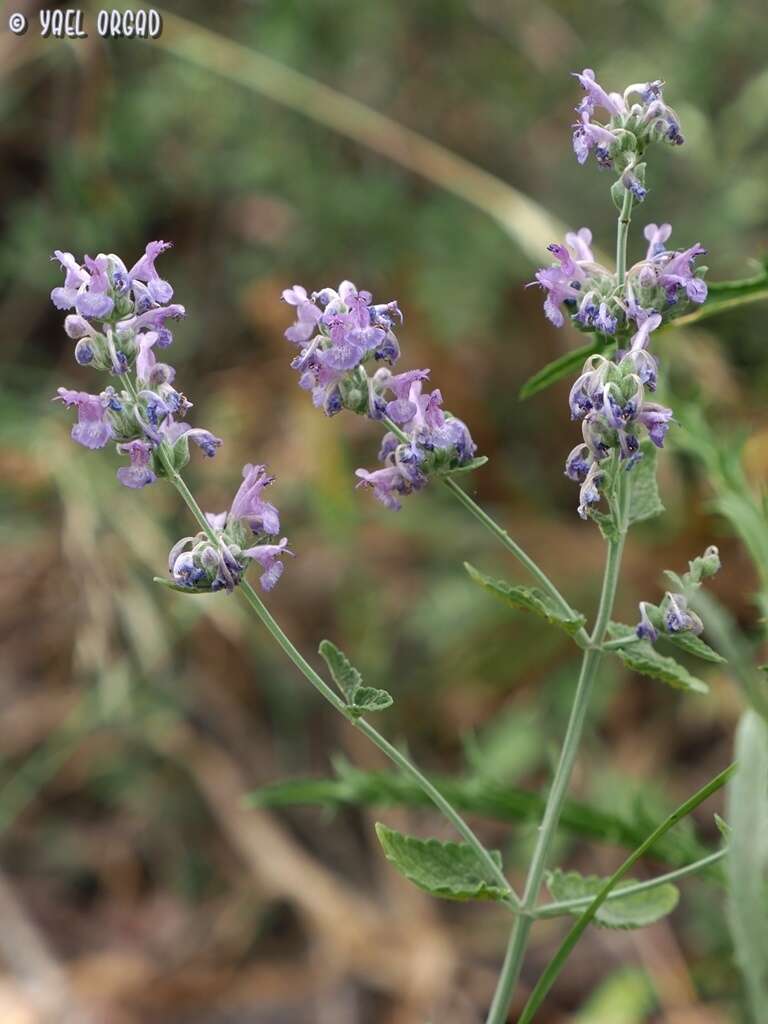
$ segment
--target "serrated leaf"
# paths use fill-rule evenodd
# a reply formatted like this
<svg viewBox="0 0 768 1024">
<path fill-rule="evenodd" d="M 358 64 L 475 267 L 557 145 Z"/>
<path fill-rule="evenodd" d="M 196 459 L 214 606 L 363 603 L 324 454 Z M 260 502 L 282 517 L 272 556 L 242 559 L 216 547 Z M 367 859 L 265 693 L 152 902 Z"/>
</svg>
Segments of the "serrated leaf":
<svg viewBox="0 0 768 1024">
<path fill-rule="evenodd" d="M 464 843 L 441 842 L 435 839 L 422 840 L 402 834 L 377 822 L 376 832 L 386 857 L 399 872 L 420 888 L 437 897 L 459 901 L 476 900 L 503 900 L 509 895 L 510 889 L 502 889 L 474 848 Z M 498 851 L 489 851 L 494 861 L 501 867 L 501 856 Z"/>
<path fill-rule="evenodd" d="M 676 634 L 663 634 L 663 638 L 689 654 L 711 663 L 725 663 L 726 659 L 719 654 L 698 636 L 690 631 Z"/>
<path fill-rule="evenodd" d="M 596 913 L 595 922 L 604 927 L 618 929 L 632 929 L 646 926 L 654 923 L 674 910 L 679 898 L 679 890 L 671 883 L 664 883 L 652 888 L 624 897 L 619 896 L 605 901 Z M 547 874 L 547 886 L 556 902 L 587 898 L 594 898 L 606 883 L 607 879 L 594 876 L 583 876 L 574 871 L 566 873 L 558 869 Z M 583 905 L 570 911 L 573 915 L 579 917 L 584 909 Z M 620 884 L 615 891 L 619 891 L 634 883 L 630 880 Z"/>
<path fill-rule="evenodd" d="M 573 373 L 582 366 L 585 360 L 594 353 L 600 352 L 614 342 L 598 334 L 592 341 L 561 356 L 547 364 L 534 374 L 524 383 L 519 392 L 519 399 L 525 400 L 559 380 Z"/>
<path fill-rule="evenodd" d="M 620 538 L 620 534 L 613 515 L 601 512 L 589 507 L 588 512 L 589 517 L 599 526 L 601 534 L 606 541 L 616 543 Z"/>
<path fill-rule="evenodd" d="M 629 524 L 646 520 L 664 512 L 664 508 L 659 495 L 656 476 L 656 468 L 657 450 L 651 441 L 642 441 L 640 448 L 643 458 L 630 470 L 631 482 L 631 489 L 628 516 Z"/>
<path fill-rule="evenodd" d="M 375 712 L 384 710 L 393 704 L 393 698 L 386 690 L 363 686 L 359 686 L 354 692 L 352 707 L 353 713 L 358 714 L 362 714 L 366 712 Z"/>
<path fill-rule="evenodd" d="M 629 668 L 643 675 L 662 680 L 674 688 L 700 693 L 707 693 L 709 689 L 706 683 L 690 674 L 687 669 L 673 658 L 659 654 L 647 640 L 638 640 L 627 647 L 616 649 L 611 652 L 621 659 Z M 608 628 L 609 636 L 613 639 L 623 639 L 636 635 L 633 628 L 620 623 L 610 622 Z"/>
<path fill-rule="evenodd" d="M 502 580 L 496 580 L 479 571 L 469 563 L 464 563 L 464 567 L 471 579 L 486 590 L 512 607 L 529 611 L 564 630 L 570 635 L 577 633 L 584 625 L 586 621 L 585 616 L 575 612 L 570 616 L 566 615 L 554 601 L 541 591 L 536 588 L 520 585 L 512 585 Z"/>
<path fill-rule="evenodd" d="M 326 639 L 319 644 L 319 652 L 324 659 L 334 681 L 348 704 L 353 705 L 355 693 L 362 684 L 362 677 L 360 673 L 350 662 L 344 653 L 330 641 Z"/>
</svg>

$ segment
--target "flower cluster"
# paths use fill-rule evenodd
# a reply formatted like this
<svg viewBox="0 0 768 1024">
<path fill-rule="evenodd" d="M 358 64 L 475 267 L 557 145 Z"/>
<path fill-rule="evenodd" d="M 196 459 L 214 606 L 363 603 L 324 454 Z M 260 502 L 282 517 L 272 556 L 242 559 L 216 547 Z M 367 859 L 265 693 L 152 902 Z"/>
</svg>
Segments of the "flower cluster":
<svg viewBox="0 0 768 1024">
<path fill-rule="evenodd" d="M 301 348 L 292 365 L 300 374 L 299 386 L 312 392 L 313 402 L 330 416 L 344 409 L 384 422 L 392 428 L 385 436 L 378 456 L 384 467 L 376 470 L 357 469 L 358 485 L 372 488 L 375 497 L 392 510 L 401 508 L 399 498 L 424 487 L 431 478 L 459 471 L 471 465 L 476 448 L 465 423 L 443 410 L 440 390 L 423 393 L 424 382 L 429 379 L 429 370 L 412 370 L 396 374 L 390 368 L 400 357 L 400 348 L 392 327 L 404 319 L 396 301 L 374 306 L 371 295 L 345 280 L 337 289 L 325 288 L 310 295 L 299 284 L 283 292 L 283 300 L 296 309 L 296 322 L 284 333 L 287 339 Z M 375 363 L 384 363 L 368 373 Z"/>
<path fill-rule="evenodd" d="M 666 592 L 660 604 L 654 605 L 648 602 L 640 602 L 640 620 L 636 627 L 636 633 L 639 638 L 655 643 L 660 635 L 674 636 L 684 633 L 700 634 L 703 630 L 703 624 L 700 617 L 688 607 L 688 595 L 699 587 L 704 579 L 714 576 L 719 571 L 721 564 L 717 547 L 712 545 L 700 556 L 689 563 L 689 571 L 679 578 L 673 573 L 668 573 L 679 590 Z"/>
<path fill-rule="evenodd" d="M 606 92 L 597 82 L 592 69 L 575 74 L 586 94 L 576 109 L 579 119 L 574 126 L 573 145 L 579 163 L 584 164 L 593 151 L 599 166 L 619 171 L 622 188 L 630 191 L 636 201 L 642 201 L 646 194 L 642 158 L 649 143 L 663 141 L 673 145 L 681 145 L 683 141 L 677 115 L 663 100 L 662 91 L 663 82 L 659 80 L 628 85 L 623 94 Z M 602 123 L 593 119 L 597 108 L 603 112 Z"/>
<path fill-rule="evenodd" d="M 655 312 L 645 319 L 625 352 L 618 351 L 612 359 L 596 353 L 586 360 L 582 373 L 571 389 L 569 401 L 572 418 L 582 420 L 583 441 L 573 448 L 566 461 L 565 474 L 581 486 L 578 513 L 586 519 L 591 505 L 599 502 L 601 485 L 604 479 L 603 462 L 615 451 L 628 469 L 641 457 L 639 434 L 644 432 L 655 446 L 662 448 L 672 417 L 672 410 L 646 399 L 646 392 L 656 389 L 657 361 L 647 348 L 650 333 L 661 323 L 661 316 Z"/>
<path fill-rule="evenodd" d="M 591 248 L 592 234 L 587 227 L 566 235 L 566 245 L 554 243 L 547 247 L 557 261 L 538 271 L 532 284 L 539 284 L 547 293 L 544 305 L 545 316 L 557 327 L 565 323 L 564 306 L 575 327 L 581 331 L 615 335 L 631 329 L 633 322 L 637 327 L 651 314 L 659 312 L 666 320 L 685 312 L 692 304 L 702 304 L 707 296 L 707 286 L 703 278 L 707 267 L 695 267 L 695 259 L 707 251 L 697 243 L 685 250 L 671 250 L 666 247 L 672 231 L 671 224 L 647 224 L 644 234 L 648 244 L 645 258 L 630 267 L 622 284 L 618 283 L 617 274 L 596 261 Z"/>
<path fill-rule="evenodd" d="M 76 310 L 65 317 L 64 330 L 76 342 L 74 354 L 77 363 L 113 374 L 117 383 L 96 394 L 59 387 L 56 398 L 77 409 L 78 419 L 72 430 L 73 439 L 89 449 L 103 448 L 113 440 L 119 453 L 129 456 L 129 465 L 118 470 L 117 477 L 123 485 L 137 489 L 152 483 L 164 472 L 156 450 L 164 443 L 172 447 L 177 470 L 188 460 L 188 442 L 193 442 L 208 456 L 213 456 L 222 441 L 207 430 L 191 427 L 181 420 L 192 406 L 183 393 L 174 388 L 175 369 L 167 363 L 158 360 L 156 351 L 167 348 L 174 339 L 167 321 L 185 316 L 184 306 L 170 303 L 174 288 L 157 274 L 154 261 L 170 244 L 158 240 L 147 244 L 144 255 L 128 270 L 122 260 L 114 254 L 85 257 L 81 266 L 71 253 L 56 250 L 55 255 L 65 273 L 64 287 L 54 288 L 50 297 L 59 310 Z"/>
<path fill-rule="evenodd" d="M 380 419 L 384 412 L 375 387 L 369 384 L 365 366 L 372 361 L 385 362 L 391 366 L 398 360 L 400 353 L 398 341 L 392 329 L 396 319 L 402 322 L 402 314 L 396 302 L 373 305 L 370 292 L 357 290 L 354 284 L 344 280 L 337 289 L 325 288 L 309 296 L 304 288 L 298 285 L 283 291 L 283 300 L 296 309 L 296 322 L 286 330 L 285 337 L 301 349 L 291 366 L 300 373 L 300 386 L 312 393 L 313 402 L 330 416 L 346 409 Z"/>
<path fill-rule="evenodd" d="M 113 441 L 119 454 L 128 456 L 128 465 L 117 469 L 117 479 L 128 488 L 142 488 L 169 474 L 177 474 L 189 460 L 189 443 L 196 444 L 206 456 L 213 457 L 222 442 L 208 430 L 192 427 L 183 420 L 192 404 L 174 385 L 175 368 L 158 359 L 158 351 L 168 348 L 173 339 L 168 323 L 185 315 L 184 306 L 172 303 L 173 287 L 156 273 L 155 260 L 170 244 L 153 240 L 130 270 L 115 254 L 100 254 L 94 259 L 86 255 L 81 265 L 70 252 L 54 252 L 65 274 L 63 286 L 52 289 L 51 298 L 56 307 L 69 312 L 64 323 L 66 334 L 76 342 L 74 354 L 77 363 L 110 373 L 115 381 L 97 394 L 59 387 L 56 398 L 78 412 L 71 434 L 74 440 L 88 449 L 101 449 Z M 210 527 L 218 542 L 215 546 L 206 533 L 179 542 L 171 551 L 170 570 L 174 584 L 195 591 L 233 590 L 252 559 L 262 565 L 261 587 L 271 589 L 280 577 L 287 541 L 267 543 L 279 530 L 278 510 L 260 498 L 260 491 L 273 480 L 259 467 L 245 466 L 243 483 L 228 513 L 209 517 Z"/>
<path fill-rule="evenodd" d="M 243 470 L 243 481 L 228 511 L 216 514 L 207 513 L 206 517 L 217 542 L 215 546 L 207 532 L 181 539 L 171 550 L 168 564 L 172 580 L 179 586 L 195 592 L 226 590 L 231 592 L 240 581 L 251 561 L 256 561 L 263 570 L 260 581 L 263 590 L 271 590 L 281 577 L 284 567 L 280 559 L 290 553 L 285 536 L 277 543 L 269 541 L 280 532 L 279 514 L 275 506 L 263 499 L 261 493 L 275 478 L 267 474 L 264 466 L 246 465 Z"/>
</svg>

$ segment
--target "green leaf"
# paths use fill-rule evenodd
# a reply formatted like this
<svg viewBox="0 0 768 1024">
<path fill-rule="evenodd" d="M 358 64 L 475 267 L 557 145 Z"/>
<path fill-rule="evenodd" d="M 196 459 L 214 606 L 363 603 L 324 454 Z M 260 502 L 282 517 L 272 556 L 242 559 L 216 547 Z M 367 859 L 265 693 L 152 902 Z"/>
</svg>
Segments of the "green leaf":
<svg viewBox="0 0 768 1024">
<path fill-rule="evenodd" d="M 354 715 L 358 717 L 368 712 L 382 711 L 393 705 L 393 698 L 386 690 L 363 686 L 361 673 L 351 664 L 345 654 L 329 640 L 323 640 L 319 647 L 319 652 L 323 657 L 336 684 Z"/>
<path fill-rule="evenodd" d="M 467 844 L 448 842 L 444 843 L 434 839 L 422 840 L 404 835 L 377 822 L 376 832 L 386 857 L 398 871 L 416 885 L 433 895 L 442 898 L 461 901 L 474 900 L 504 900 L 511 890 L 501 888 L 492 876 L 475 849 Z M 498 851 L 490 851 L 492 858 L 501 868 L 501 857 Z"/>
<path fill-rule="evenodd" d="M 344 653 L 330 641 L 326 639 L 319 644 L 319 652 L 325 661 L 333 679 L 342 695 L 350 706 L 354 703 L 355 692 L 362 684 L 362 677 L 360 673 L 350 662 Z"/>
<path fill-rule="evenodd" d="M 612 200 L 616 208 L 620 211 L 622 211 L 625 194 L 626 190 L 620 179 L 617 179 L 611 187 L 610 192 Z"/>
<path fill-rule="evenodd" d="M 727 818 L 731 828 L 731 838 L 726 863 L 726 872 L 729 884 L 728 919 L 733 938 L 737 961 L 747 983 L 746 987 L 752 1008 L 752 1017 L 756 1023 L 765 1021 L 768 1010 L 768 907 L 766 896 L 766 881 L 768 877 L 768 725 L 756 711 L 747 710 L 738 725 L 735 750 L 738 768 L 728 787 L 726 807 Z"/>
<path fill-rule="evenodd" d="M 714 650 L 698 636 L 690 632 L 673 634 L 664 633 L 662 638 L 689 654 L 711 663 L 725 663 L 726 659 Z"/>
<path fill-rule="evenodd" d="M 169 578 L 163 577 L 153 577 L 153 582 L 163 585 L 167 588 L 183 594 L 208 594 L 212 593 L 210 588 L 199 588 L 192 586 L 181 585 Z"/>
<path fill-rule="evenodd" d="M 603 902 L 595 916 L 595 923 L 607 928 L 634 929 L 652 924 L 673 911 L 678 903 L 679 891 L 672 883 L 663 883 L 658 886 L 624 897 L 617 897 Z M 574 871 L 566 873 L 558 869 L 547 875 L 547 886 L 556 902 L 586 898 L 593 899 L 606 883 L 607 879 L 594 876 L 583 876 Z M 583 905 L 570 911 L 574 916 L 580 917 L 584 909 Z M 635 883 L 630 879 L 617 886 L 617 891 Z"/>
<path fill-rule="evenodd" d="M 609 513 L 605 513 L 593 508 L 588 508 L 588 516 L 597 524 L 604 539 L 608 542 L 615 543 L 620 539 L 620 534 L 614 516 Z"/>
<path fill-rule="evenodd" d="M 494 595 L 513 607 L 529 611 L 564 630 L 570 635 L 576 634 L 584 625 L 586 620 L 584 615 L 574 612 L 569 616 L 547 595 L 536 588 L 520 585 L 514 586 L 502 580 L 496 580 L 484 574 L 468 563 L 464 563 L 465 569 L 472 580 Z"/>
<path fill-rule="evenodd" d="M 488 456 L 480 456 L 473 459 L 469 462 L 461 466 L 449 470 L 442 475 L 449 476 L 458 475 L 468 473 L 480 468 L 488 462 Z"/>
<path fill-rule="evenodd" d="M 659 654 L 647 640 L 639 640 L 631 645 L 611 651 L 630 668 L 643 675 L 662 680 L 675 688 L 698 693 L 707 693 L 709 688 L 706 683 L 690 674 L 687 669 L 672 658 Z M 612 639 L 626 639 L 635 634 L 633 628 L 624 624 L 611 622 L 608 627 L 608 633 Z"/>
<path fill-rule="evenodd" d="M 357 716 L 368 712 L 375 712 L 384 710 L 393 704 L 393 698 L 386 690 L 363 686 L 359 686 L 354 692 L 354 696 L 352 706 L 353 711 Z"/>
<path fill-rule="evenodd" d="M 429 799 L 410 777 L 401 773 L 361 771 L 341 757 L 334 760 L 335 778 L 294 778 L 275 782 L 249 794 L 248 801 L 252 806 L 277 808 L 297 806 L 319 806 L 333 811 L 347 806 L 423 808 L 430 805 Z M 541 820 L 545 801 L 538 793 L 493 781 L 487 777 L 430 776 L 430 780 L 457 809 L 505 823 L 532 823 Z M 659 813 L 659 808 L 649 809 L 643 804 L 623 809 L 622 814 L 593 807 L 568 798 L 564 806 L 560 826 L 570 835 L 633 849 L 643 840 Z M 655 851 L 656 857 L 673 867 L 678 867 L 700 858 L 707 853 L 690 828 L 680 826 L 659 843 Z"/>
<path fill-rule="evenodd" d="M 608 347 L 613 342 L 609 339 L 598 335 L 592 341 L 569 352 L 547 364 L 528 379 L 523 385 L 519 393 L 520 399 L 527 399 L 580 368 L 587 357 Z"/>
<path fill-rule="evenodd" d="M 660 500 L 656 477 L 656 468 L 657 450 L 653 443 L 646 440 L 641 443 L 640 449 L 643 456 L 637 464 L 630 470 L 631 488 L 628 516 L 629 524 L 639 522 L 656 516 L 664 512 L 664 507 Z"/>
</svg>

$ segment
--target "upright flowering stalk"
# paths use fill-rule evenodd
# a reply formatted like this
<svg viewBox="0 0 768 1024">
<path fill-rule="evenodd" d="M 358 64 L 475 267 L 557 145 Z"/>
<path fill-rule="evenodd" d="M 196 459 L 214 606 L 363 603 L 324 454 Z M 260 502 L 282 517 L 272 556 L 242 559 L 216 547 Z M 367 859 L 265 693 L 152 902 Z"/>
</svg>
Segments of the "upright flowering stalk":
<svg viewBox="0 0 768 1024">
<path fill-rule="evenodd" d="M 379 453 L 380 469 L 357 469 L 358 485 L 370 488 L 376 498 L 388 508 L 400 509 L 402 497 L 423 488 L 432 477 L 447 477 L 472 465 L 476 448 L 466 424 L 442 409 L 442 394 L 438 389 L 425 393 L 424 386 L 429 377 L 430 370 L 412 370 L 395 374 L 391 368 L 400 358 L 400 346 L 393 328 L 404 319 L 397 301 L 373 305 L 371 293 L 359 290 L 348 280 L 335 289 L 327 287 L 310 295 L 299 284 L 283 292 L 283 300 L 295 309 L 296 321 L 285 332 L 286 339 L 300 349 L 291 366 L 299 372 L 299 386 L 311 392 L 313 403 L 330 417 L 345 409 L 384 423 L 391 428 L 384 436 Z"/>
<path fill-rule="evenodd" d="M 648 351 L 652 332 L 706 298 L 705 267 L 695 268 L 696 259 L 707 251 L 698 243 L 680 251 L 669 248 L 671 224 L 648 224 L 643 233 L 648 244 L 644 258 L 626 270 L 626 244 L 632 204 L 644 200 L 644 163 L 639 162 L 652 142 L 663 141 L 679 146 L 683 141 L 677 116 L 663 101 L 660 81 L 630 85 L 622 94 L 608 93 L 598 84 L 591 68 L 576 75 L 586 94 L 577 108 L 580 117 L 574 132 L 574 148 L 581 164 L 593 150 L 600 166 L 620 172 L 611 192 L 621 214 L 616 268 L 612 270 L 596 262 L 591 249 L 592 234 L 586 227 L 566 237 L 566 244 L 548 246 L 558 262 L 537 271 L 536 281 L 546 292 L 544 312 L 555 326 L 562 326 L 567 315 L 579 330 L 597 333 L 612 351 L 611 355 L 596 354 L 589 357 L 569 396 L 571 417 L 582 422 L 582 439 L 566 458 L 565 474 L 580 485 L 579 515 L 588 519 L 611 477 L 605 470 L 617 460 L 628 471 L 642 458 L 641 442 L 644 437 L 660 449 L 673 418 L 671 410 L 647 398 L 657 385 L 657 359 Z M 596 110 L 606 115 L 601 125 L 594 120 Z"/>
<path fill-rule="evenodd" d="M 81 265 L 71 253 L 57 250 L 54 254 L 65 274 L 63 286 L 55 287 L 50 295 L 55 307 L 68 312 L 64 324 L 67 335 L 76 342 L 73 356 L 78 363 L 110 375 L 113 381 L 97 394 L 59 387 L 56 398 L 77 411 L 77 421 L 72 429 L 72 439 L 89 449 L 100 449 L 114 441 L 118 453 L 128 458 L 128 464 L 116 470 L 119 482 L 130 488 L 142 488 L 165 476 L 178 485 L 181 471 L 190 459 L 189 444 L 193 443 L 209 458 L 223 442 L 209 431 L 184 422 L 192 403 L 175 386 L 175 368 L 158 358 L 158 352 L 167 349 L 174 340 L 168 323 L 185 315 L 184 306 L 171 303 L 173 288 L 155 269 L 157 257 L 170 247 L 168 242 L 152 241 L 131 269 L 115 254 L 100 254 L 94 259 L 86 255 Z M 202 533 L 176 543 L 169 558 L 170 583 L 189 592 L 232 591 L 253 560 L 262 567 L 261 583 L 265 591 L 273 587 L 281 575 L 287 540 L 274 541 L 280 529 L 277 510 L 259 496 L 272 479 L 261 467 L 245 466 L 243 483 L 228 513 L 207 516 Z"/>
<path fill-rule="evenodd" d="M 659 659 L 652 645 L 661 635 L 706 659 L 718 658 L 698 637 L 703 623 L 687 605 L 690 590 L 719 567 L 716 549 L 709 549 L 658 607 L 643 601 L 637 628 L 611 622 L 624 541 L 631 520 L 659 511 L 655 505 L 640 510 L 632 495 L 638 465 L 663 443 L 674 417 L 671 410 L 651 399 L 657 386 L 658 364 L 650 349 L 651 338 L 667 321 L 706 299 L 705 268 L 694 265 L 705 250 L 697 243 L 683 250 L 670 249 L 671 224 L 648 224 L 644 231 L 647 247 L 644 258 L 627 268 L 627 246 L 632 207 L 646 198 L 645 156 L 652 143 L 663 142 L 676 146 L 683 143 L 678 117 L 663 99 L 661 81 L 629 85 L 623 94 L 609 93 L 600 86 L 590 68 L 576 75 L 584 91 L 572 139 L 580 165 L 593 153 L 599 165 L 617 175 L 610 193 L 619 213 L 615 268 L 606 267 L 594 258 L 591 231 L 584 227 L 548 247 L 556 261 L 538 271 L 535 280 L 545 292 L 544 313 L 559 328 L 568 318 L 578 330 L 596 334 L 595 352 L 587 359 L 569 394 L 570 416 L 581 423 L 582 438 L 566 458 L 565 474 L 580 485 L 579 515 L 597 520 L 609 545 L 598 612 L 583 658 L 569 723 L 522 895 L 523 912 L 512 929 L 505 962 L 488 1018 L 488 1024 L 505 1023 L 527 944 L 535 908 L 579 745 L 591 689 L 604 650 L 615 650 L 638 670 L 692 689 L 707 689 L 668 658 Z M 531 999 L 520 1020 L 528 1024 L 537 1005 Z M 609 513 L 598 512 L 595 506 L 605 497 Z M 653 481 L 653 463 L 644 479 Z"/>
</svg>

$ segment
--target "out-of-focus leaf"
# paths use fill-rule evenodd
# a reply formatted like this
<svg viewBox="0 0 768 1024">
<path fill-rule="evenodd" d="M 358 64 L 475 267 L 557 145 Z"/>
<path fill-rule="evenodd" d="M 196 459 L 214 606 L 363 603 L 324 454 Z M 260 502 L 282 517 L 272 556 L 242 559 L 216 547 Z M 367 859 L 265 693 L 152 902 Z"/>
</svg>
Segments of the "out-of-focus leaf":
<svg viewBox="0 0 768 1024">
<path fill-rule="evenodd" d="M 386 857 L 403 875 L 420 888 L 437 897 L 458 901 L 477 900 L 503 900 L 510 895 L 510 889 L 502 889 L 495 879 L 489 875 L 489 869 L 472 846 L 463 843 L 441 842 L 435 839 L 423 840 L 404 835 L 377 822 L 376 833 Z M 501 854 L 497 851 L 489 851 L 494 860 L 501 869 Z"/>
<path fill-rule="evenodd" d="M 727 817 L 731 830 L 730 844 L 726 862 L 728 885 L 728 917 L 738 963 L 745 977 L 754 1023 L 760 1024 L 768 1019 L 768 898 L 766 890 L 768 875 L 768 725 L 756 711 L 748 710 L 743 715 L 737 731 L 735 752 L 738 766 L 727 790 Z"/>
<path fill-rule="evenodd" d="M 604 902 L 598 910 L 594 919 L 596 923 L 608 928 L 629 929 L 643 927 L 654 923 L 674 910 L 679 898 L 679 890 L 671 883 L 667 883 L 624 897 L 619 897 Z M 607 879 L 594 876 L 583 876 L 574 871 L 565 872 L 558 869 L 548 874 L 547 885 L 555 901 L 565 901 L 587 897 L 594 898 L 606 883 Z M 573 914 L 579 918 L 584 908 L 580 907 L 573 910 Z M 634 883 L 627 880 L 618 889 Z"/>
<path fill-rule="evenodd" d="M 408 776 L 392 772 L 364 772 L 342 759 L 335 759 L 337 777 L 332 779 L 297 778 L 278 781 L 249 794 L 248 803 L 263 807 L 318 806 L 334 809 L 343 806 L 402 807 L 420 808 L 430 805 L 430 801 Z M 431 781 L 457 809 L 507 823 L 539 821 L 544 808 L 544 799 L 538 794 L 508 785 L 496 784 L 486 777 L 431 776 Z M 649 818 L 639 807 L 634 807 L 626 818 L 573 800 L 566 800 L 560 826 L 572 834 L 629 848 L 635 848 L 647 833 Z M 679 830 L 663 839 L 655 849 L 655 856 L 674 867 L 696 860 L 708 852 L 690 832 Z"/>
<path fill-rule="evenodd" d="M 574 635 L 584 626 L 586 619 L 584 615 L 575 612 L 572 616 L 566 616 L 558 605 L 547 595 L 536 588 L 520 585 L 512 585 L 502 580 L 496 580 L 479 571 L 469 563 L 463 564 L 471 579 L 483 588 L 513 607 L 531 612 L 562 629 L 570 635 Z"/>
</svg>

